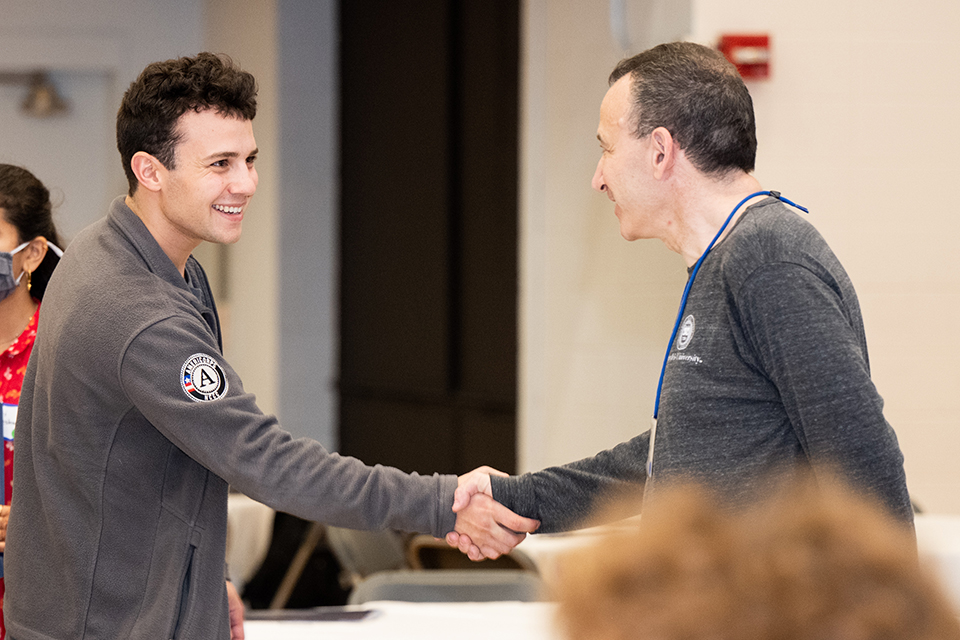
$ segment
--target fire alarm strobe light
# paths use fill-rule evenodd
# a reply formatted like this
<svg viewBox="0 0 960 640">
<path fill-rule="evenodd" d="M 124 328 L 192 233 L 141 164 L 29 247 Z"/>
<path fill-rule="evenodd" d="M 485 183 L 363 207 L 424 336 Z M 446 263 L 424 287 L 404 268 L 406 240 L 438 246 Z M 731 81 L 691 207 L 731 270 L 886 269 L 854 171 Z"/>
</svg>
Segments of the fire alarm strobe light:
<svg viewBox="0 0 960 640">
<path fill-rule="evenodd" d="M 731 63 L 735 65 L 741 75 L 745 79 L 768 78 L 770 71 L 770 48 L 768 35 L 722 35 L 718 48 Z"/>
</svg>

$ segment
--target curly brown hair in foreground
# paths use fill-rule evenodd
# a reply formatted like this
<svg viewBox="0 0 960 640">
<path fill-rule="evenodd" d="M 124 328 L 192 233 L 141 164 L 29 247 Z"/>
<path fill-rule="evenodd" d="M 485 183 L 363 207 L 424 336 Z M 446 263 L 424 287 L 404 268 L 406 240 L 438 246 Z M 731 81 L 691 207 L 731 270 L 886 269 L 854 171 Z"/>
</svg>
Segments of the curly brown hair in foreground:
<svg viewBox="0 0 960 640">
<path fill-rule="evenodd" d="M 888 517 L 880 507 L 855 496 L 836 482 L 805 482 L 781 490 L 775 497 L 749 510 L 726 511 L 702 488 L 688 485 L 670 490 L 648 506 L 638 526 L 617 528 L 597 543 L 568 555 L 555 588 L 560 628 L 570 640 L 922 640 L 960 639 L 960 620 L 936 579 L 919 564 L 913 534 Z"/>
<path fill-rule="evenodd" d="M 176 126 L 181 116 L 188 110 L 199 112 L 210 109 L 223 116 L 251 120 L 256 116 L 257 85 L 253 76 L 239 68 L 228 56 L 203 52 L 194 57 L 184 57 L 153 63 L 147 66 L 125 92 L 118 112 L 116 125 L 117 145 L 128 182 L 130 196 L 135 193 L 138 183 L 131 166 L 132 156 L 141 151 L 151 154 L 168 169 L 176 169 L 176 146 L 181 138 Z"/>
</svg>

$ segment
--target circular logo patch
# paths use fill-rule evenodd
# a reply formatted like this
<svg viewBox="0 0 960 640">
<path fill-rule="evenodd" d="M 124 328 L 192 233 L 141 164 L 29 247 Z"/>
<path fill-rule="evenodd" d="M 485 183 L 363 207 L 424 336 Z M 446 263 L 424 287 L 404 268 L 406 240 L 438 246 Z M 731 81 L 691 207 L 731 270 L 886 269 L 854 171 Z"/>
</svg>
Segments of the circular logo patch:
<svg viewBox="0 0 960 640">
<path fill-rule="evenodd" d="M 199 353 L 191 356 L 186 360 L 181 369 L 181 384 L 184 391 L 191 399 L 197 402 L 203 402 L 217 400 L 225 394 L 228 388 L 228 384 L 222 369 L 214 358 L 208 355 Z"/>
<path fill-rule="evenodd" d="M 676 348 L 681 351 L 687 348 L 692 340 L 695 330 L 695 323 L 694 316 L 691 314 L 684 319 L 681 325 L 676 342 Z"/>
</svg>

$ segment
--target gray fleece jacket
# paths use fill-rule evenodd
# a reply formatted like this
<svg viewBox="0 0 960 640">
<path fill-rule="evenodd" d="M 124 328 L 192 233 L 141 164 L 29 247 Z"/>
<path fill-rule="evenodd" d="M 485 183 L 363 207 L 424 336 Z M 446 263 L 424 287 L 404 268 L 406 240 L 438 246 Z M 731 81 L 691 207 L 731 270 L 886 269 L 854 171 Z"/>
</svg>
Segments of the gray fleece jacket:
<svg viewBox="0 0 960 640">
<path fill-rule="evenodd" d="M 453 528 L 452 500 L 457 477 L 408 474 L 330 453 L 315 441 L 295 438 L 280 428 L 275 417 L 263 414 L 221 353 L 219 322 L 207 281 L 197 261 L 189 259 L 185 281 L 135 214 L 118 197 L 106 217 L 80 234 L 71 244 L 48 287 L 34 351 L 25 377 L 16 431 L 15 488 L 5 561 L 7 594 L 4 611 L 8 633 L 19 640 L 134 638 L 148 640 L 175 638 L 205 640 L 230 637 L 224 571 L 228 484 L 273 508 L 305 518 L 358 529 L 393 528 L 442 536 Z"/>
</svg>

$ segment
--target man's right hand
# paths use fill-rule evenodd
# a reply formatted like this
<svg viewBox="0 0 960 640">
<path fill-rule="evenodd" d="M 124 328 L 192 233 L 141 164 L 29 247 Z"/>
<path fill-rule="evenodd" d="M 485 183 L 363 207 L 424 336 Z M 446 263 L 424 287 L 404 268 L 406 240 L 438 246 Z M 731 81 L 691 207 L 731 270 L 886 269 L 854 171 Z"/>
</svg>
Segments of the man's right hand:
<svg viewBox="0 0 960 640">
<path fill-rule="evenodd" d="M 454 532 L 447 533 L 446 540 L 449 545 L 457 548 L 472 560 L 494 559 L 510 551 L 525 538 L 526 533 L 535 531 L 539 526 L 539 521 L 519 516 L 493 499 L 490 475 L 508 476 L 506 474 L 487 466 L 483 466 L 459 477 L 454 499 L 453 510 L 458 514 Z"/>
<path fill-rule="evenodd" d="M 535 531 L 539 526 L 539 521 L 519 516 L 485 494 L 477 494 L 472 499 L 469 505 L 458 512 L 454 531 L 447 535 L 447 542 L 456 541 L 451 546 L 457 547 L 472 560 L 496 559 L 501 555 L 508 553 L 526 537 L 526 533 Z"/>
<path fill-rule="evenodd" d="M 478 493 L 483 493 L 493 498 L 490 476 L 495 475 L 508 478 L 508 474 L 488 466 L 482 466 L 458 477 L 458 486 L 454 495 L 453 511 L 458 512 L 469 505 L 472 497 Z"/>
</svg>

